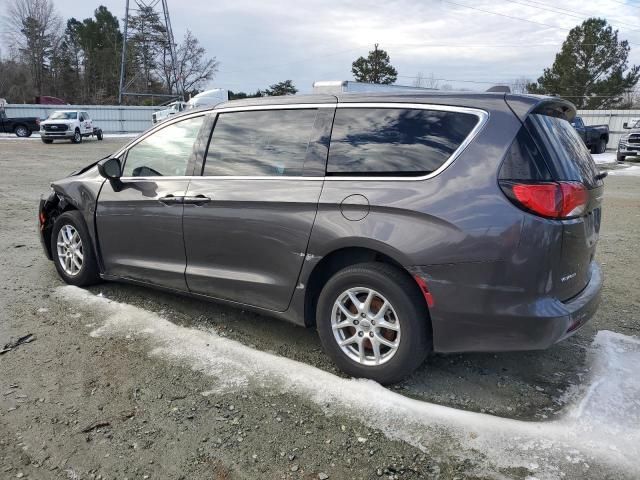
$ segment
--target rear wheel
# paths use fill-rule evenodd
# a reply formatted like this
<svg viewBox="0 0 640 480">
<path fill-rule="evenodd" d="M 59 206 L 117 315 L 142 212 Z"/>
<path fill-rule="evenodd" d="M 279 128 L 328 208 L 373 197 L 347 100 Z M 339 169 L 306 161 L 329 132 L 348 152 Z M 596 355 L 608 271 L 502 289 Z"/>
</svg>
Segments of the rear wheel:
<svg viewBox="0 0 640 480">
<path fill-rule="evenodd" d="M 25 126 L 23 125 L 19 125 L 15 127 L 14 132 L 17 136 L 22 138 L 29 137 L 30 135 L 30 130 Z"/>
<path fill-rule="evenodd" d="M 54 264 L 61 278 L 68 284 L 79 286 L 86 286 L 99 282 L 98 266 L 88 231 L 81 214 L 77 211 L 70 211 L 62 214 L 55 220 L 51 238 L 51 248 Z"/>
<path fill-rule="evenodd" d="M 76 129 L 74 133 L 74 135 L 71 140 L 72 142 L 78 144 L 78 143 L 82 143 L 82 136 L 79 130 L 80 129 Z"/>
<path fill-rule="evenodd" d="M 352 376 L 369 378 L 384 384 L 397 382 L 415 370 L 424 360 L 429 351 L 431 343 L 428 313 L 425 303 L 415 283 L 408 274 L 393 266 L 381 263 L 364 263 L 348 267 L 338 272 L 326 283 L 319 297 L 317 309 L 317 328 L 324 349 L 340 369 Z"/>
</svg>

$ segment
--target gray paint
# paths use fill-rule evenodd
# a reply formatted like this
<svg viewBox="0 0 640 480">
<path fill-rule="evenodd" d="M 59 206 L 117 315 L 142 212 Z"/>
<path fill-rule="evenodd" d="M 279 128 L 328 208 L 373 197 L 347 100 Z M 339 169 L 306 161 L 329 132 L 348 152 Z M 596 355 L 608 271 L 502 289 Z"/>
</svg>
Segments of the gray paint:
<svg viewBox="0 0 640 480">
<path fill-rule="evenodd" d="M 602 277 L 592 258 L 598 233 L 586 240 L 578 234 L 584 220 L 562 222 L 547 220 L 521 211 L 508 200 L 497 185 L 497 174 L 504 156 L 528 112 L 538 108 L 567 107 L 568 103 L 542 97 L 493 94 L 432 93 L 419 95 L 392 94 L 376 95 L 303 96 L 229 102 L 210 110 L 191 158 L 190 177 L 121 179 L 125 189 L 107 182 L 99 195 L 95 226 L 93 216 L 96 196 L 102 181 L 94 168 L 78 177 L 71 177 L 54 184 L 59 194 L 81 209 L 96 238 L 104 277 L 148 284 L 244 306 L 304 325 L 309 299 L 308 282 L 322 259 L 342 249 L 358 247 L 383 254 L 426 280 L 436 302 L 430 312 L 435 351 L 484 351 L 544 348 L 568 335 L 567 330 L 574 320 L 585 323 L 598 306 Z M 328 146 L 328 132 L 336 99 L 339 105 L 361 102 L 423 104 L 480 109 L 489 118 L 469 145 L 443 170 L 426 179 L 339 179 L 321 176 Z M 308 151 L 303 178 L 258 177 L 201 177 L 202 160 L 216 112 L 225 109 L 277 108 L 280 104 L 292 109 L 297 104 L 318 104 L 324 113 L 316 123 L 316 134 Z M 162 205 L 157 201 L 162 195 L 182 193 L 187 196 L 206 195 L 212 201 L 203 205 Z M 561 286 L 559 280 L 579 263 L 580 273 Z M 569 262 L 563 260 L 563 246 L 571 246 L 576 256 Z M 576 295 L 563 303 L 569 291 Z"/>
</svg>

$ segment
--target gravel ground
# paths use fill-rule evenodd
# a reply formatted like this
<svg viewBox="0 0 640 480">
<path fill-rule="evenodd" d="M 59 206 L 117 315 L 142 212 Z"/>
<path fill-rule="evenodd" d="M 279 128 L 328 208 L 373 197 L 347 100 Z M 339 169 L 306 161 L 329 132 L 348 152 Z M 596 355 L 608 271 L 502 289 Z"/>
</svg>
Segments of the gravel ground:
<svg viewBox="0 0 640 480">
<path fill-rule="evenodd" d="M 107 308 L 76 304 L 58 293 L 61 283 L 52 264 L 43 256 L 36 231 L 37 199 L 48 190 L 48 182 L 115 150 L 128 139 L 106 139 L 102 142 L 88 140 L 79 145 L 64 143 L 45 145 L 38 141 L 0 139 L 0 226 L 0 346 L 30 333 L 33 339 L 0 356 L 0 478 L 305 478 L 559 478 L 637 478 L 640 473 L 621 472 L 607 461 L 560 461 L 554 476 L 534 462 L 529 467 L 507 466 L 480 451 L 462 453 L 455 437 L 448 441 L 447 432 L 438 432 L 438 441 L 413 441 L 410 436 L 394 435 L 389 426 L 377 428 L 375 420 L 362 421 L 372 398 L 358 398 L 342 410 L 315 401 L 290 382 L 271 389 L 268 383 L 251 381 L 232 388 L 209 391 L 213 374 L 203 366 L 154 354 L 152 344 L 112 332 L 93 337 L 88 334 L 108 321 Z M 413 376 L 390 390 L 413 399 L 497 417 L 543 422 L 559 417 L 589 376 L 589 351 L 596 332 L 603 329 L 637 337 L 640 300 L 637 287 L 640 264 L 635 246 L 640 239 L 640 177 L 631 175 L 612 175 L 606 179 L 605 209 L 598 256 L 606 276 L 603 303 L 596 317 L 573 337 L 547 351 L 522 353 L 434 355 Z M 89 292 L 166 317 L 182 331 L 201 331 L 328 372 L 330 378 L 341 377 L 322 352 L 316 333 L 256 314 L 131 285 L 106 283 L 90 288 Z"/>
</svg>

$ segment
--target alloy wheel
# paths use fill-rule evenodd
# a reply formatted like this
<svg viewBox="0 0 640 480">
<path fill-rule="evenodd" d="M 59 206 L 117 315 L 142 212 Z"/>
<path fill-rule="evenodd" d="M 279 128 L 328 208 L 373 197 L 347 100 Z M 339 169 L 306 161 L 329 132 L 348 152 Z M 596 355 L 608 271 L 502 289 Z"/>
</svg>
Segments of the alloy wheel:
<svg viewBox="0 0 640 480">
<path fill-rule="evenodd" d="M 332 310 L 331 324 L 335 340 L 341 349 L 348 357 L 362 365 L 371 366 L 383 364 L 389 361 L 396 353 L 400 344 L 400 321 L 391 303 L 381 293 L 366 287 L 353 287 L 340 294 L 334 303 Z"/>
<path fill-rule="evenodd" d="M 83 247 L 79 232 L 71 225 L 62 225 L 57 237 L 57 248 L 58 260 L 64 272 L 68 275 L 75 276 L 81 271 L 83 263 Z"/>
</svg>

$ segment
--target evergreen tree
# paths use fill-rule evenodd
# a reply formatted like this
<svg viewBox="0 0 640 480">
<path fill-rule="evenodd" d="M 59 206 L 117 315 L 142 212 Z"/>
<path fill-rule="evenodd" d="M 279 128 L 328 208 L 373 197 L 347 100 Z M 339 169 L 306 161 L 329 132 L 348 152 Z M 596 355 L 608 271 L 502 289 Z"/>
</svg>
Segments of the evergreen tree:
<svg viewBox="0 0 640 480">
<path fill-rule="evenodd" d="M 262 96 L 262 93 L 266 96 L 294 95 L 298 92 L 297 88 L 293 85 L 292 80 L 285 80 L 272 85 L 263 92 L 262 92 L 259 89 L 256 96 Z"/>
<path fill-rule="evenodd" d="M 397 78 L 397 70 L 391 65 L 389 56 L 386 51 L 378 48 L 378 44 L 376 43 L 373 50 L 369 52 L 368 57 L 360 57 L 352 63 L 352 72 L 356 81 L 361 82 L 380 84 L 391 84 L 395 82 Z"/>
<path fill-rule="evenodd" d="M 640 78 L 640 66 L 628 66 L 629 45 L 626 40 L 618 41 L 618 31 L 611 28 L 604 19 L 590 18 L 571 30 L 557 55 L 551 68 L 547 68 L 537 82 L 526 86 L 529 93 L 552 94 L 562 96 L 573 102 L 580 109 L 594 109 L 624 106 L 626 93 L 634 87 Z"/>
</svg>

